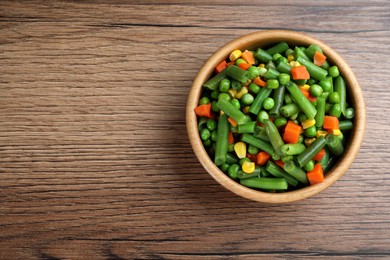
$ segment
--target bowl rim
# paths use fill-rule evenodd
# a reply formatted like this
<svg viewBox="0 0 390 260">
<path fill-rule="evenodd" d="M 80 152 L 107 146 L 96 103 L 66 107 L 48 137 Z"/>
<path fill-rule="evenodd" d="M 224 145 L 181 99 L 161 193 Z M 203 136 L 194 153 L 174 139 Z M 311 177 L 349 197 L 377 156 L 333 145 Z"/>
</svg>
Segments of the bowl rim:
<svg viewBox="0 0 390 260">
<path fill-rule="evenodd" d="M 353 71 L 347 63 L 338 53 L 325 43 L 311 36 L 300 32 L 284 30 L 268 30 L 250 33 L 239 37 L 229 42 L 221 47 L 213 54 L 209 57 L 199 70 L 193 82 L 188 96 L 186 108 L 186 124 L 188 137 L 196 157 L 208 173 L 219 183 L 227 189 L 240 196 L 254 201 L 266 203 L 287 203 L 296 201 L 310 197 L 317 194 L 330 186 L 342 176 L 353 162 L 357 155 L 362 144 L 365 132 L 366 110 L 362 90 Z M 331 171 L 326 176 L 325 180 L 321 183 L 305 187 L 297 190 L 280 193 L 269 193 L 248 188 L 238 183 L 225 174 L 216 166 L 207 153 L 201 142 L 197 126 L 197 117 L 193 111 L 196 106 L 203 88 L 202 85 L 212 74 L 215 67 L 221 60 L 226 59 L 231 52 L 236 49 L 252 49 L 259 47 L 270 46 L 282 41 L 285 41 L 292 44 L 302 46 L 307 46 L 310 44 L 315 44 L 320 46 L 330 62 L 337 65 L 347 85 L 347 93 L 354 104 L 359 104 L 359 106 L 355 106 L 354 128 L 350 134 L 349 141 L 344 153 L 333 166 Z"/>
</svg>

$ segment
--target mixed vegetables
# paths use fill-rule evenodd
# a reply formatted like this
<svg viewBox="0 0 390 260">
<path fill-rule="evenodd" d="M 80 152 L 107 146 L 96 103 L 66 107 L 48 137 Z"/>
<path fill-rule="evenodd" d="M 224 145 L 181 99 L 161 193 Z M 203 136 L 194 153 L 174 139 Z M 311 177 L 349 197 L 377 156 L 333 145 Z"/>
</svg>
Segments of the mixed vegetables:
<svg viewBox="0 0 390 260">
<path fill-rule="evenodd" d="M 268 49 L 246 50 L 234 50 L 227 59 L 222 61 L 216 66 L 212 77 L 203 84 L 203 91 L 198 105 L 194 110 L 198 118 L 198 127 L 201 139 L 206 150 L 217 166 L 230 177 L 245 186 L 265 191 L 276 192 L 292 190 L 322 182 L 326 172 L 335 160 L 343 154 L 347 132 L 353 128 L 354 109 L 347 102 L 347 95 L 345 82 L 337 67 L 330 64 L 319 46 L 313 44 L 307 47 L 290 46 L 284 41 Z"/>
</svg>

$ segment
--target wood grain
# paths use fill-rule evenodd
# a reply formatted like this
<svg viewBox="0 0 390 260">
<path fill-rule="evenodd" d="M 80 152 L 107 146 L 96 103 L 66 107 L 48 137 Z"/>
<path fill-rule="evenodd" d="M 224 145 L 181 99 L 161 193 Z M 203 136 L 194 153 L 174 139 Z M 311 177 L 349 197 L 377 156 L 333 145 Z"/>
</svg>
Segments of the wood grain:
<svg viewBox="0 0 390 260">
<path fill-rule="evenodd" d="M 299 1 L 287 5 L 282 1 L 263 2 L 205 1 L 188 2 L 170 1 L 117 1 L 107 4 L 103 1 L 18 1 L 0 1 L 0 259 L 257 259 L 311 259 L 315 257 L 322 259 L 388 259 L 390 255 L 390 221 L 389 134 L 390 95 L 388 90 L 390 57 L 390 5 L 388 1 Z M 367 133 L 359 155 L 348 172 L 335 185 L 316 196 L 298 203 L 283 205 L 265 205 L 245 200 L 223 189 L 204 170 L 195 158 L 188 141 L 185 126 L 185 107 L 188 91 L 199 67 L 219 47 L 238 36 L 258 30 L 282 28 L 303 31 L 326 42 L 341 54 L 354 70 L 364 91 L 367 108 Z"/>
</svg>

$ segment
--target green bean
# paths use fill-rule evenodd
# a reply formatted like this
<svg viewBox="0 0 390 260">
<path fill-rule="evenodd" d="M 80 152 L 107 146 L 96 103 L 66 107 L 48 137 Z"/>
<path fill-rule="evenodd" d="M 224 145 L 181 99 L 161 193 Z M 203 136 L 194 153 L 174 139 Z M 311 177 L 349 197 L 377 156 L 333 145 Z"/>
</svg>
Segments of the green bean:
<svg viewBox="0 0 390 260">
<path fill-rule="evenodd" d="M 297 156 L 297 161 L 300 167 L 302 167 L 307 164 L 310 160 L 312 160 L 315 155 L 326 145 L 326 141 L 324 137 L 322 136 L 320 136 L 313 142 L 309 145 L 306 150 Z"/>
<path fill-rule="evenodd" d="M 329 111 L 329 115 L 332 116 L 334 116 L 338 118 L 341 116 L 341 104 L 339 103 L 337 104 L 332 105 Z"/>
<path fill-rule="evenodd" d="M 337 137 L 331 134 L 326 136 L 326 142 L 327 146 L 332 154 L 336 156 L 341 156 L 344 151 L 344 148 L 342 143 L 340 139 Z"/>
<path fill-rule="evenodd" d="M 244 83 L 248 81 L 249 77 L 247 71 L 242 69 L 239 67 L 235 65 L 231 65 L 226 69 L 227 71 L 227 75 L 232 78 L 242 83 Z"/>
<path fill-rule="evenodd" d="M 295 103 L 292 103 L 285 105 L 280 108 L 280 113 L 285 117 L 289 117 L 299 112 L 300 110 L 297 104 Z"/>
<path fill-rule="evenodd" d="M 267 70 L 271 68 L 273 69 L 277 69 L 276 68 L 275 64 L 272 60 L 268 62 L 265 67 Z"/>
<path fill-rule="evenodd" d="M 293 161 L 289 161 L 284 164 L 284 170 L 300 182 L 307 185 L 308 181 L 306 174 L 301 168 L 297 167 Z"/>
<path fill-rule="evenodd" d="M 309 58 L 302 49 L 297 46 L 294 48 L 294 52 L 295 60 L 299 61 L 298 60 L 298 58 L 300 58 L 308 61 L 309 59 Z M 302 64 L 300 61 L 299 62 Z"/>
<path fill-rule="evenodd" d="M 219 117 L 217 132 L 217 137 L 215 153 L 215 157 L 214 161 L 217 166 L 219 166 L 225 163 L 226 162 L 226 158 L 228 146 L 228 140 L 229 124 L 227 115 L 224 114 Z"/>
<path fill-rule="evenodd" d="M 203 87 L 208 89 L 211 90 L 216 90 L 219 86 L 220 81 L 225 78 L 226 78 L 227 74 L 227 69 L 224 69 L 224 70 L 214 76 L 203 84 Z"/>
<path fill-rule="evenodd" d="M 325 111 L 326 103 L 326 99 L 325 95 L 321 95 L 321 96 L 317 98 L 317 112 L 315 116 L 315 120 L 316 122 L 315 126 L 318 128 L 322 127 L 324 121 Z"/>
<path fill-rule="evenodd" d="M 232 104 L 228 101 L 223 99 L 220 99 L 217 103 L 217 107 L 221 109 L 224 113 L 230 117 L 232 117 L 237 123 L 238 124 L 243 124 L 247 122 L 248 120 L 247 116 L 244 114 Z"/>
<path fill-rule="evenodd" d="M 279 116 L 280 112 L 280 108 L 282 107 L 283 103 L 284 96 L 285 92 L 285 86 L 281 85 L 283 86 L 281 86 L 273 91 L 274 107 L 269 111 L 269 115 L 272 117 L 276 117 Z"/>
<path fill-rule="evenodd" d="M 281 73 L 285 73 L 289 75 L 290 75 L 291 66 L 287 63 L 281 62 L 276 66 L 276 69 Z"/>
<path fill-rule="evenodd" d="M 244 133 L 241 138 L 242 141 L 248 144 L 250 144 L 266 152 L 271 155 L 274 154 L 274 150 L 272 145 L 268 142 L 261 139 L 253 136 L 254 135 Z"/>
<path fill-rule="evenodd" d="M 296 155 L 301 153 L 306 150 L 306 146 L 304 144 L 300 143 L 295 143 L 297 144 L 286 144 L 281 147 L 281 152 L 282 150 L 283 155 Z"/>
<path fill-rule="evenodd" d="M 326 146 L 325 148 L 325 154 L 320 161 L 320 163 L 323 169 L 327 166 L 330 158 L 330 156 L 329 150 Z"/>
<path fill-rule="evenodd" d="M 281 159 L 283 163 L 287 163 L 285 162 L 290 161 L 294 159 L 294 156 L 290 155 L 285 155 L 281 156 Z"/>
<path fill-rule="evenodd" d="M 237 126 L 237 132 L 240 133 L 254 133 L 255 128 L 257 125 L 255 121 L 253 121 L 243 124 Z"/>
<path fill-rule="evenodd" d="M 254 131 L 253 136 L 261 139 L 267 142 L 269 142 L 270 141 L 267 135 L 264 127 L 256 126 Z"/>
<path fill-rule="evenodd" d="M 289 185 L 296 186 L 298 183 L 298 181 L 293 177 L 286 172 L 285 172 L 283 168 L 280 167 L 273 162 L 272 161 L 268 161 L 266 167 L 266 171 L 272 175 L 278 178 L 285 178 Z"/>
<path fill-rule="evenodd" d="M 231 177 L 233 179 L 237 179 L 238 177 L 238 172 L 241 167 L 237 164 L 232 164 L 228 169 L 228 173 L 229 177 Z"/>
<path fill-rule="evenodd" d="M 241 184 L 247 187 L 260 189 L 271 190 L 285 190 L 289 187 L 288 186 L 286 179 L 282 178 L 272 178 L 263 177 L 259 178 L 255 178 L 245 179 L 240 180 Z"/>
<path fill-rule="evenodd" d="M 333 78 L 329 76 L 328 76 L 323 80 L 319 81 L 318 85 L 319 84 L 322 88 L 324 93 L 325 92 L 329 93 L 329 94 L 333 92 Z"/>
<path fill-rule="evenodd" d="M 280 74 L 280 72 L 278 70 L 271 68 L 269 69 L 268 69 L 264 76 L 265 78 L 270 79 L 278 79 Z"/>
<path fill-rule="evenodd" d="M 323 52 L 320 46 L 312 44 L 306 49 L 305 54 L 311 59 L 313 59 L 314 55 L 316 51 L 320 52 L 322 54 Z"/>
<path fill-rule="evenodd" d="M 272 121 L 268 120 L 265 120 L 264 125 L 268 138 L 269 138 L 275 152 L 280 156 L 282 155 L 281 147 L 285 144 L 284 143 L 277 128 Z"/>
<path fill-rule="evenodd" d="M 274 120 L 274 122 L 275 126 L 278 127 L 278 128 L 283 126 L 287 124 L 287 119 L 284 117 L 280 117 Z"/>
<path fill-rule="evenodd" d="M 239 160 L 237 156 L 236 155 L 229 152 L 226 155 L 226 163 L 231 164 L 229 165 L 234 164 L 240 163 L 239 162 Z"/>
<path fill-rule="evenodd" d="M 303 113 L 301 111 L 298 116 L 297 120 L 301 123 L 309 118 Z M 317 113 L 316 116 L 318 113 L 317 111 Z"/>
<path fill-rule="evenodd" d="M 261 110 L 257 116 L 257 121 L 261 123 L 265 123 L 263 122 L 269 119 L 269 116 L 267 112 L 263 110 L 262 111 Z"/>
<path fill-rule="evenodd" d="M 297 85 L 293 83 L 286 85 L 287 89 L 295 100 L 295 101 L 299 107 L 306 115 L 309 119 L 314 119 L 315 116 L 317 112 L 316 108 L 310 103 L 310 102 L 303 94 L 299 89 Z"/>
<path fill-rule="evenodd" d="M 272 47 L 266 50 L 267 53 L 271 55 L 277 54 L 277 53 L 281 54 L 286 51 L 289 47 L 287 43 L 285 42 L 281 42 Z"/>
<path fill-rule="evenodd" d="M 249 154 L 256 155 L 260 152 L 260 149 L 251 145 L 250 146 L 249 144 L 247 149 Z"/>
<path fill-rule="evenodd" d="M 341 76 L 337 76 L 335 79 L 334 86 L 335 90 L 339 95 L 340 101 L 339 103 L 341 107 L 341 112 L 345 117 L 346 109 L 346 85 L 344 80 Z"/>
<path fill-rule="evenodd" d="M 231 88 L 238 91 L 239 90 L 242 88 L 242 84 L 238 81 L 233 79 L 231 81 Z"/>
<path fill-rule="evenodd" d="M 345 121 L 340 121 L 339 124 L 339 130 L 342 131 L 347 131 L 352 129 L 353 128 L 353 124 L 352 121 L 348 120 L 343 120 Z"/>
<path fill-rule="evenodd" d="M 205 127 L 204 125 L 208 126 L 207 125 L 208 118 L 204 117 L 200 117 L 198 121 L 198 130 L 200 131 Z"/>
<path fill-rule="evenodd" d="M 251 105 L 249 111 L 251 113 L 257 115 L 260 111 L 262 107 L 264 100 L 271 94 L 272 90 L 273 89 L 265 88 L 261 88 L 260 92 L 256 95 L 255 99 Z"/>
<path fill-rule="evenodd" d="M 276 61 L 280 58 L 284 59 L 282 58 L 286 58 L 284 57 L 280 54 L 279 53 L 275 53 L 273 56 L 273 61 Z"/>
<path fill-rule="evenodd" d="M 352 119 L 354 116 L 354 110 L 351 106 L 350 108 L 347 108 L 344 116 L 345 116 L 346 119 Z"/>
<path fill-rule="evenodd" d="M 263 63 L 266 63 L 272 60 L 273 57 L 267 52 L 260 48 L 259 48 L 255 51 L 254 56 L 257 60 L 258 60 Z"/>
<path fill-rule="evenodd" d="M 240 169 L 238 170 L 237 177 L 240 179 L 246 179 L 256 177 L 260 177 L 261 171 L 262 171 L 264 167 L 256 166 L 254 172 L 250 173 L 251 174 L 246 173 Z"/>
<path fill-rule="evenodd" d="M 227 172 L 230 166 L 229 164 L 225 163 L 219 166 L 221 167 L 219 167 L 221 170 L 222 171 L 225 173 Z"/>
<path fill-rule="evenodd" d="M 297 59 L 297 61 L 301 64 L 305 66 L 311 77 L 315 79 L 320 81 L 325 79 L 328 73 L 327 71 L 315 65 L 315 64 L 308 60 L 303 58 L 304 57 L 300 56 Z"/>
</svg>

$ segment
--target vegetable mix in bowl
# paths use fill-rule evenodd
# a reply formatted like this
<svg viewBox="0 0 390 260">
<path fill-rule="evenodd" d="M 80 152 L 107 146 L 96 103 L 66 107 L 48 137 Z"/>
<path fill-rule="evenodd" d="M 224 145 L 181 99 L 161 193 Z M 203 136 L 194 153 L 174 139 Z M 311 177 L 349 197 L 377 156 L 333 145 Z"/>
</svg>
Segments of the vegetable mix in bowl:
<svg viewBox="0 0 390 260">
<path fill-rule="evenodd" d="M 201 140 L 210 157 L 219 168 L 233 179 L 245 186 L 263 191 L 278 192 L 292 190 L 322 182 L 327 171 L 335 160 L 343 154 L 345 142 L 348 133 L 353 127 L 354 108 L 348 105 L 345 81 L 339 72 L 338 67 L 330 64 L 319 46 L 313 44 L 307 47 L 297 46 L 289 46 L 286 42 L 282 42 L 265 50 L 259 48 L 255 50 L 235 50 L 215 67 L 214 74 L 203 85 L 203 91 L 198 105 L 194 110 L 198 118 L 198 128 Z"/>
</svg>

